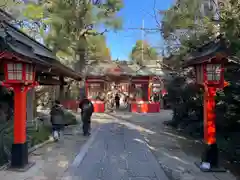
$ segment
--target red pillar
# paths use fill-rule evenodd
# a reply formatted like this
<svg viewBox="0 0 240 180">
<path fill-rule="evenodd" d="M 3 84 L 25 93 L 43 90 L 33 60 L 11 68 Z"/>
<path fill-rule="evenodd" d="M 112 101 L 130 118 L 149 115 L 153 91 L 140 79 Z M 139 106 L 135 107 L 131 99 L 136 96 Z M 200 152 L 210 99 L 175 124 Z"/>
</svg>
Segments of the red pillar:
<svg viewBox="0 0 240 180">
<path fill-rule="evenodd" d="M 204 108 L 205 106 L 204 121 L 204 135 L 205 143 L 209 145 L 216 143 L 216 125 L 215 118 L 216 120 L 215 107 L 215 100 L 216 88 L 210 87 L 208 88 L 208 92 L 205 92 L 205 101 Z"/>
<path fill-rule="evenodd" d="M 210 164 L 210 169 L 218 167 L 218 148 L 216 142 L 216 121 L 215 106 L 215 102 L 216 88 L 212 87 L 209 87 L 205 86 L 204 99 L 204 139 L 205 143 L 207 146 L 207 148 L 202 157 L 202 162 L 206 162 Z"/>
<path fill-rule="evenodd" d="M 88 97 L 88 83 L 86 79 L 85 82 L 85 96 Z"/>
<path fill-rule="evenodd" d="M 151 99 L 151 89 L 150 85 L 151 81 L 151 77 L 149 77 L 148 88 L 148 101 L 152 100 Z"/>
<path fill-rule="evenodd" d="M 19 84 L 13 86 L 14 92 L 14 142 L 12 146 L 12 157 L 11 166 L 14 168 L 22 168 L 28 164 L 28 146 L 26 140 L 26 95 L 28 88 L 24 87 Z"/>
</svg>

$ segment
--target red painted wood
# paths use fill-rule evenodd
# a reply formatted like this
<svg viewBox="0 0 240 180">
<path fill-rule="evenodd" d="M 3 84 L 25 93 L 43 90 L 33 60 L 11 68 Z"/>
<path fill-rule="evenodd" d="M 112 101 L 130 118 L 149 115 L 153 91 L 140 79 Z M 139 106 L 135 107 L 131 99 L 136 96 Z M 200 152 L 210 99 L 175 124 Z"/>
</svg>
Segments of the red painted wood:
<svg viewBox="0 0 240 180">
<path fill-rule="evenodd" d="M 148 113 L 156 113 L 160 112 L 160 103 L 149 103 L 148 106 Z"/>
<path fill-rule="evenodd" d="M 215 106 L 215 102 L 216 88 L 212 87 L 208 87 L 208 91 L 206 91 L 205 100 L 205 104 L 204 104 L 206 109 L 205 116 L 206 119 L 204 121 L 204 135 L 205 141 L 208 145 L 215 144 L 216 142 L 216 124 L 215 119 L 216 121 Z"/>
<path fill-rule="evenodd" d="M 137 106 L 136 102 L 132 102 L 131 105 L 131 112 L 136 112 L 134 113 L 138 112 L 137 107 Z"/>
<path fill-rule="evenodd" d="M 62 104 L 64 108 L 69 109 L 74 111 L 78 111 L 77 110 L 79 106 L 79 101 L 75 100 L 64 100 L 66 101 L 62 101 L 61 104 Z"/>
<path fill-rule="evenodd" d="M 22 80 L 13 80 L 9 79 L 8 73 L 8 69 L 7 67 L 9 63 L 10 63 L 14 65 L 16 63 L 21 63 L 19 62 L 17 61 L 19 60 L 12 61 L 14 60 L 8 60 L 4 62 L 4 70 L 5 82 L 9 84 L 14 84 L 23 83 L 32 84 L 35 80 L 35 74 L 36 76 L 35 70 L 35 66 L 31 64 L 27 63 L 22 63 L 21 62 L 22 67 Z M 27 80 L 26 77 L 26 73 L 27 75 L 26 70 L 27 64 L 31 65 L 33 69 L 32 70 L 32 80 Z M 14 70 L 14 68 L 12 69 Z M 13 72 L 14 75 L 14 71 Z"/>
<path fill-rule="evenodd" d="M 92 102 L 94 106 L 94 112 L 97 113 L 104 113 L 105 111 L 105 103 L 101 101 L 92 101 Z"/>
<path fill-rule="evenodd" d="M 147 113 L 159 113 L 160 111 L 160 103 L 153 103 L 145 102 L 141 104 L 136 102 L 132 102 L 131 105 L 131 112 Z"/>
<path fill-rule="evenodd" d="M 14 144 L 22 144 L 26 142 L 26 102 L 27 88 L 25 87 L 23 87 L 19 84 L 17 84 L 13 86 L 14 92 Z"/>
</svg>

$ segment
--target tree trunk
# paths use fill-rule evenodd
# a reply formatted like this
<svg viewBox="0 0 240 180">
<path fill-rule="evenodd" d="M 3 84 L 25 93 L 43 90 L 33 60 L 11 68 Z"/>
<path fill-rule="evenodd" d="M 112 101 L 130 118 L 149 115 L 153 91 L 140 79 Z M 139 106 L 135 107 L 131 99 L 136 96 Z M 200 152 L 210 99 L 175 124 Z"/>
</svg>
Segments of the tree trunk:
<svg viewBox="0 0 240 180">
<path fill-rule="evenodd" d="M 82 48 L 78 50 L 76 54 L 77 66 L 78 64 L 77 70 L 78 72 L 83 73 L 84 67 L 85 69 L 86 55 L 85 56 L 86 51 L 85 48 Z"/>
</svg>

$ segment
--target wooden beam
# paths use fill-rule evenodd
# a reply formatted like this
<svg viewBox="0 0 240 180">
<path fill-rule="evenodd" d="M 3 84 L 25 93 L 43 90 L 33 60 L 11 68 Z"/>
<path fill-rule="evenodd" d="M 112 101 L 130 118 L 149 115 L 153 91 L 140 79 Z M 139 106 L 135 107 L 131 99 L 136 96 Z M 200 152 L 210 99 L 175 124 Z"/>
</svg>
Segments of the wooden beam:
<svg viewBox="0 0 240 180">
<path fill-rule="evenodd" d="M 64 81 L 62 81 L 58 79 L 54 78 L 54 76 L 38 76 L 37 78 L 40 85 L 66 85 L 68 84 Z"/>
</svg>

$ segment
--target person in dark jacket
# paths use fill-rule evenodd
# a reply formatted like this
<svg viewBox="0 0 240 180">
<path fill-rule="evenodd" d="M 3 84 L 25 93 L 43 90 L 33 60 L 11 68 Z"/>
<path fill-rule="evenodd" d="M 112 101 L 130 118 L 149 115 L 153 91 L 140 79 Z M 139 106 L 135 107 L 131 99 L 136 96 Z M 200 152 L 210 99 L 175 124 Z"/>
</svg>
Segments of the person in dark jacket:
<svg viewBox="0 0 240 180">
<path fill-rule="evenodd" d="M 60 132 L 64 130 L 65 123 L 64 120 L 64 112 L 62 107 L 59 101 L 57 100 L 56 100 L 53 105 L 51 109 L 50 116 L 51 114 L 51 119 L 53 134 L 55 131 L 58 132 L 59 138 L 61 133 Z"/>
<path fill-rule="evenodd" d="M 80 110 L 81 108 L 81 117 L 83 124 L 82 128 L 83 130 L 83 135 L 85 136 L 89 136 L 90 134 L 91 122 L 91 118 L 92 114 L 94 111 L 94 107 L 92 103 L 87 97 L 82 97 L 84 98 L 80 101 L 79 106 Z"/>
<path fill-rule="evenodd" d="M 118 94 L 116 94 L 115 99 L 116 109 L 119 109 L 120 103 L 120 98 Z"/>
</svg>

